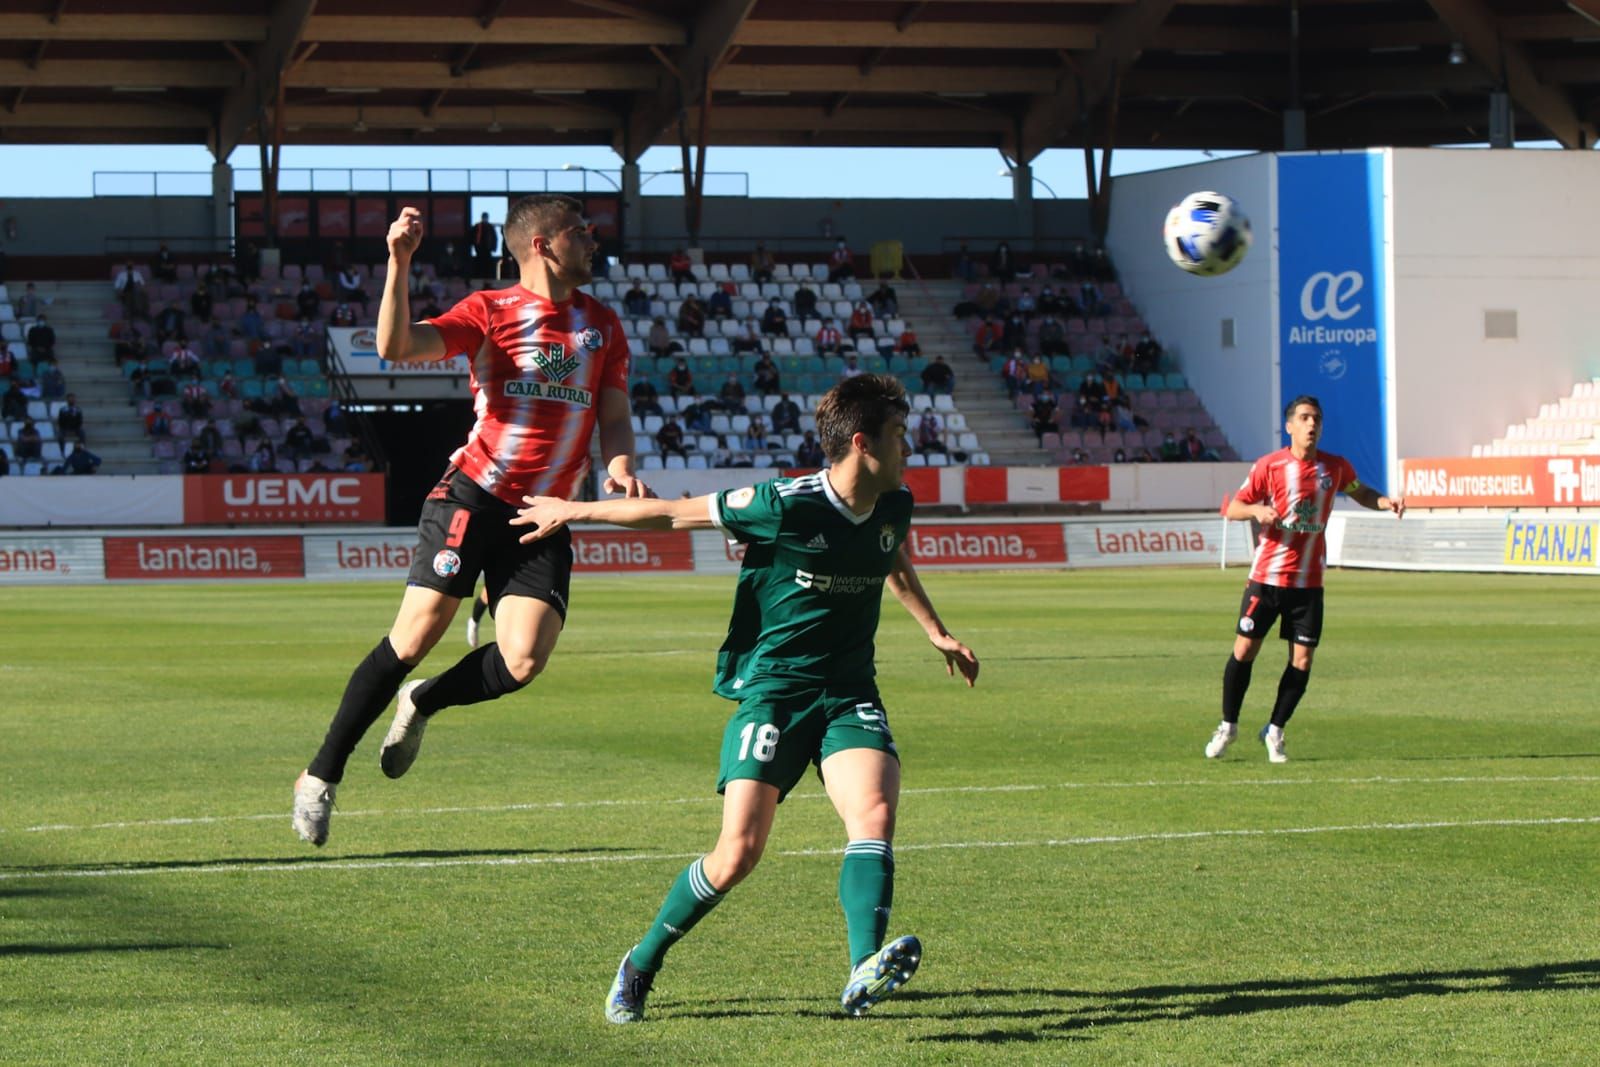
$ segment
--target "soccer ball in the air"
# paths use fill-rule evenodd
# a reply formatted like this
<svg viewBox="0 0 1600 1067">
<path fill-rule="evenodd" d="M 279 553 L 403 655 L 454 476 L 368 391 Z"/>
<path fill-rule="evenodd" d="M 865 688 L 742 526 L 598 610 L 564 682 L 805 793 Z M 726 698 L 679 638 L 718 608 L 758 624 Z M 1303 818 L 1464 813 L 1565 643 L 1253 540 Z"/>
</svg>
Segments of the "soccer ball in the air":
<svg viewBox="0 0 1600 1067">
<path fill-rule="evenodd" d="M 1186 272 L 1204 276 L 1221 275 L 1239 264 L 1251 245 L 1252 235 L 1249 221 L 1232 198 L 1220 193 L 1204 191 L 1189 194 L 1169 211 L 1164 225 L 1164 246 L 1173 263 Z"/>
</svg>

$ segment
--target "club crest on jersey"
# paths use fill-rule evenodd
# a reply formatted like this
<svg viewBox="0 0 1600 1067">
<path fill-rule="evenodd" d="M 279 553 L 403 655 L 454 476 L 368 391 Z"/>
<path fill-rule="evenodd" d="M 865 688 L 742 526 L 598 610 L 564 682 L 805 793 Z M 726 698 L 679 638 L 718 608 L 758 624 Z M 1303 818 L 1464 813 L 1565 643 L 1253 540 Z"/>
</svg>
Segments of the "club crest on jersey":
<svg viewBox="0 0 1600 1067">
<path fill-rule="evenodd" d="M 577 369 L 580 361 L 575 357 L 567 357 L 565 346 L 559 343 L 553 343 L 543 346 L 533 346 L 532 361 L 539 370 L 543 372 L 548 380 L 554 382 L 563 381 Z"/>
<path fill-rule="evenodd" d="M 603 345 L 603 338 L 601 332 L 595 327 L 585 327 L 578 336 L 578 341 L 581 347 L 588 351 L 598 350 Z"/>
<path fill-rule="evenodd" d="M 457 553 L 448 549 L 443 549 L 436 554 L 432 562 L 432 568 L 437 575 L 442 578 L 452 577 L 459 573 L 461 566 L 461 559 Z"/>
<path fill-rule="evenodd" d="M 893 525 L 885 524 L 880 528 L 879 535 L 879 542 L 881 550 L 886 553 L 891 552 L 894 548 L 896 531 Z"/>
<path fill-rule="evenodd" d="M 1333 486 L 1334 479 L 1331 473 L 1325 472 L 1319 473 L 1318 482 L 1319 488 L 1325 491 L 1330 490 Z"/>
</svg>

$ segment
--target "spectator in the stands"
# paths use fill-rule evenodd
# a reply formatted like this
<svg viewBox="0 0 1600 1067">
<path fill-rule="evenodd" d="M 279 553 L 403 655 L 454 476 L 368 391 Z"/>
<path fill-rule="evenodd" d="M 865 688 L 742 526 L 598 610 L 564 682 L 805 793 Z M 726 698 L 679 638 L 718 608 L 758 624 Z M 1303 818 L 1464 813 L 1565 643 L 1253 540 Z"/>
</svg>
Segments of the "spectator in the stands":
<svg viewBox="0 0 1600 1067">
<path fill-rule="evenodd" d="M 470 237 L 473 259 L 473 273 L 476 278 L 494 278 L 496 269 L 495 253 L 499 238 L 496 228 L 490 220 L 489 212 L 482 212 L 479 221 L 474 224 L 470 232 Z"/>
<path fill-rule="evenodd" d="M 774 433 L 792 433 L 799 432 L 800 410 L 797 404 L 791 399 L 787 393 L 781 393 L 780 398 L 769 413 Z"/>
<path fill-rule="evenodd" d="M 936 355 L 931 362 L 924 367 L 920 375 L 925 391 L 935 395 L 952 393 L 955 385 L 954 371 L 941 355 Z"/>
<path fill-rule="evenodd" d="M 56 336 L 53 327 L 49 325 L 47 316 L 41 314 L 35 320 L 34 324 L 29 328 L 26 339 L 26 347 L 36 375 L 41 363 L 54 363 L 56 358 L 55 352 Z"/>
<path fill-rule="evenodd" d="M 1003 349 L 1028 348 L 1027 320 L 1018 312 L 1013 310 L 1006 318 L 1002 330 L 1001 344 Z"/>
<path fill-rule="evenodd" d="M 817 303 L 818 299 L 817 293 L 810 287 L 808 282 L 801 281 L 792 298 L 792 303 L 795 315 L 803 320 L 818 317 Z"/>
<path fill-rule="evenodd" d="M 1035 315 L 1037 308 L 1037 303 L 1029 287 L 1023 286 L 1020 291 L 1014 305 L 1014 310 L 1030 321 Z"/>
<path fill-rule="evenodd" d="M 670 392 L 674 399 L 695 393 L 692 373 L 685 358 L 680 356 L 676 359 L 675 364 L 668 374 L 667 384 Z"/>
<path fill-rule="evenodd" d="M 925 410 L 920 417 L 914 430 L 914 448 L 918 454 L 925 455 L 932 453 L 946 453 L 947 449 L 943 436 L 943 426 L 938 416 L 932 410 Z"/>
<path fill-rule="evenodd" d="M 703 335 L 706 318 L 705 307 L 696 296 L 691 295 L 683 300 L 678 312 L 676 323 L 678 334 L 688 337 L 699 337 Z"/>
<path fill-rule="evenodd" d="M 839 373 L 839 380 L 843 381 L 860 375 L 864 373 L 863 369 L 859 367 L 856 355 L 852 353 L 845 357 L 844 364 Z"/>
<path fill-rule="evenodd" d="M 23 425 L 16 433 L 13 443 L 14 454 L 18 460 L 37 460 L 42 458 L 42 435 L 33 418 L 24 415 Z"/>
<path fill-rule="evenodd" d="M 197 321 L 204 322 L 210 320 L 214 312 L 214 302 L 210 295 L 204 287 L 198 286 L 190 293 L 190 313 Z"/>
<path fill-rule="evenodd" d="M 24 319 L 38 316 L 44 310 L 45 302 L 38 296 L 34 282 L 27 282 L 22 294 L 15 303 L 14 307 L 17 318 Z"/>
<path fill-rule="evenodd" d="M 658 452 L 662 455 L 676 455 L 687 458 L 683 427 L 678 424 L 676 414 L 667 414 L 655 437 Z"/>
<path fill-rule="evenodd" d="M 1030 425 L 1042 447 L 1044 433 L 1056 432 L 1058 403 L 1053 392 L 1046 388 L 1035 397 L 1031 408 Z"/>
<path fill-rule="evenodd" d="M 61 399 L 66 393 L 65 379 L 56 363 L 46 363 L 39 372 L 36 379 L 39 391 L 39 398 L 47 401 Z"/>
<path fill-rule="evenodd" d="M 171 429 L 170 420 L 160 403 L 154 405 L 152 409 L 145 417 L 145 426 L 147 434 L 152 437 L 166 437 L 170 435 Z"/>
<path fill-rule="evenodd" d="M 777 365 L 768 353 L 763 352 L 752 370 L 754 392 L 762 396 L 767 396 L 779 392 L 781 388 L 781 375 Z"/>
<path fill-rule="evenodd" d="M 679 400 L 679 415 L 686 430 L 695 433 L 710 433 L 711 416 L 719 406 L 714 399 L 696 397 L 692 391 Z"/>
<path fill-rule="evenodd" d="M 206 268 L 201 284 L 216 305 L 229 298 L 226 273 L 217 265 L 213 265 Z"/>
<path fill-rule="evenodd" d="M 371 459 L 358 441 L 352 441 L 346 448 L 341 459 L 341 469 L 347 472 L 356 473 L 370 472 L 372 468 Z"/>
<path fill-rule="evenodd" d="M 212 454 L 202 444 L 199 438 L 195 437 L 190 440 L 186 449 L 180 458 L 180 462 L 184 475 L 206 474 L 210 472 Z"/>
<path fill-rule="evenodd" d="M 124 372 L 130 385 L 130 404 L 136 403 L 138 399 L 151 397 L 153 393 L 152 383 L 156 373 L 150 362 L 148 355 L 142 355 L 124 362 Z"/>
<path fill-rule="evenodd" d="M 697 281 L 693 268 L 693 261 L 684 248 L 680 247 L 675 249 L 669 258 L 668 269 L 673 281 L 679 283 Z"/>
<path fill-rule="evenodd" d="M 277 471 L 277 457 L 272 441 L 268 438 L 262 438 L 248 459 L 248 470 L 253 473 L 272 473 Z"/>
<path fill-rule="evenodd" d="M 0 418 L 7 420 L 15 420 L 24 418 L 27 413 L 28 396 L 22 390 L 21 380 L 13 376 L 10 380 L 6 393 L 0 396 Z"/>
<path fill-rule="evenodd" d="M 245 311 L 238 319 L 236 328 L 239 335 L 249 340 L 265 341 L 265 328 L 263 320 L 255 299 L 252 297 L 247 299 Z"/>
<path fill-rule="evenodd" d="M 730 318 L 733 314 L 732 297 L 725 287 L 717 286 L 706 300 L 705 311 L 713 319 L 719 321 Z"/>
<path fill-rule="evenodd" d="M 302 285 L 295 298 L 298 315 L 301 319 L 313 319 L 319 316 L 321 300 L 310 280 L 302 280 Z"/>
<path fill-rule="evenodd" d="M 761 415 L 753 415 L 741 442 L 743 449 L 750 452 L 767 452 L 771 446 L 766 425 Z"/>
<path fill-rule="evenodd" d="M 75 395 L 70 393 L 66 395 L 64 404 L 57 410 L 56 417 L 58 435 L 63 441 L 72 440 L 82 443 L 86 441 L 83 410 L 77 403 Z"/>
<path fill-rule="evenodd" d="M 1193 462 L 1202 461 L 1214 461 L 1220 458 L 1215 451 L 1208 448 L 1204 443 L 1193 427 L 1187 427 L 1180 445 L 1184 460 Z"/>
<path fill-rule="evenodd" d="M 130 317 L 126 317 L 111 327 L 110 334 L 114 342 L 114 357 L 120 367 L 125 361 L 146 358 L 149 350 L 145 327 L 137 320 Z"/>
<path fill-rule="evenodd" d="M 815 335 L 814 343 L 817 353 L 821 355 L 840 355 L 843 350 L 843 337 L 832 318 L 825 320 Z"/>
<path fill-rule="evenodd" d="M 893 287 L 889 284 L 890 276 L 886 274 L 880 277 L 879 285 L 867 298 L 870 305 L 877 316 L 881 318 L 890 318 L 898 316 L 899 312 L 897 296 Z"/>
<path fill-rule="evenodd" d="M 1155 372 L 1159 370 L 1164 351 L 1161 345 L 1146 331 L 1136 346 L 1133 367 L 1135 372 L 1147 374 Z"/>
<path fill-rule="evenodd" d="M 168 373 L 174 377 L 191 376 L 197 378 L 201 376 L 202 366 L 199 355 L 190 345 L 186 336 L 180 332 L 174 339 L 175 346 L 168 355 Z"/>
<path fill-rule="evenodd" d="M 180 393 L 180 405 L 184 413 L 191 418 L 204 418 L 210 414 L 213 402 L 203 382 L 196 379 L 185 383 Z"/>
<path fill-rule="evenodd" d="M 870 339 L 874 334 L 875 330 L 873 313 L 870 306 L 865 300 L 856 302 L 846 327 L 850 339 L 853 343 L 864 337 Z"/>
<path fill-rule="evenodd" d="M 732 413 L 743 413 L 745 409 L 746 392 L 736 373 L 729 373 L 721 387 L 718 394 L 718 401 L 723 410 Z"/>
<path fill-rule="evenodd" d="M 1048 363 L 1041 356 L 1036 354 L 1032 358 L 1027 367 L 1025 386 L 1030 393 L 1036 396 L 1055 384 L 1051 375 Z"/>
<path fill-rule="evenodd" d="M 70 475 L 92 475 L 96 473 L 102 462 L 101 458 L 79 443 L 67 456 L 63 464 L 56 469 L 55 473 Z"/>
<path fill-rule="evenodd" d="M 637 377 L 630 391 L 632 413 L 637 416 L 654 415 L 662 414 L 658 391 L 649 378 L 641 375 Z"/>
<path fill-rule="evenodd" d="M 766 248 L 763 242 L 758 241 L 751 255 L 750 268 L 752 280 L 759 284 L 764 284 L 772 281 L 776 268 L 776 262 L 773 256 Z"/>
<path fill-rule="evenodd" d="M 1185 458 L 1183 448 L 1173 432 L 1169 430 L 1165 434 L 1160 447 L 1160 462 L 1182 462 Z"/>
<path fill-rule="evenodd" d="M 202 341 L 203 349 L 207 359 L 221 360 L 229 358 L 231 345 L 231 333 L 219 320 L 213 317 L 207 322 Z"/>
<path fill-rule="evenodd" d="M 1004 333 L 1002 325 L 989 316 L 985 316 L 973 337 L 974 353 L 981 359 L 986 359 L 990 353 L 1003 350 L 1003 341 Z"/>
<path fill-rule="evenodd" d="M 323 416 L 324 427 L 327 433 L 336 436 L 344 436 L 347 428 L 344 408 L 336 396 L 329 400 L 328 406 L 324 409 Z"/>
<path fill-rule="evenodd" d="M 16 360 L 7 344 L 0 340 L 0 380 L 9 381 L 17 375 L 19 369 Z"/>
<path fill-rule="evenodd" d="M 279 375 L 276 380 L 273 387 L 273 395 L 271 399 L 274 412 L 279 415 L 301 416 L 302 412 L 298 394 L 293 385 L 286 377 Z"/>
<path fill-rule="evenodd" d="M 647 334 L 646 347 L 655 358 L 662 358 L 669 355 L 677 345 L 673 340 L 663 317 L 658 316 L 653 319 L 652 324 Z"/>
<path fill-rule="evenodd" d="M 954 262 L 954 276 L 969 283 L 976 278 L 977 267 L 966 242 L 962 241 L 959 245 Z"/>
<path fill-rule="evenodd" d="M 295 421 L 284 434 L 284 451 L 288 458 L 295 461 L 309 458 L 312 452 L 314 441 L 314 434 L 303 417 L 296 417 Z"/>
<path fill-rule="evenodd" d="M 237 400 L 240 396 L 240 390 L 233 375 L 230 371 L 225 373 L 218 383 L 218 393 L 221 397 L 232 400 Z"/>
<path fill-rule="evenodd" d="M 1119 348 L 1112 343 L 1111 337 L 1107 334 L 1102 334 L 1098 345 L 1091 358 L 1097 367 L 1103 370 L 1116 368 L 1119 358 Z"/>
<path fill-rule="evenodd" d="M 762 352 L 764 348 L 760 321 L 753 317 L 748 317 L 745 322 L 742 332 L 731 339 L 730 346 L 733 352 L 742 354 Z"/>
<path fill-rule="evenodd" d="M 255 374 L 261 377 L 274 377 L 281 373 L 283 357 L 282 353 L 275 345 L 262 341 L 252 341 L 249 346 L 252 353 L 252 358 Z"/>
<path fill-rule="evenodd" d="M 361 279 L 359 274 L 353 265 L 346 265 L 337 273 L 336 290 L 340 301 L 358 303 L 364 305 L 368 303 L 368 297 L 362 285 Z"/>
<path fill-rule="evenodd" d="M 224 442 L 221 432 L 214 419 L 207 418 L 204 424 L 195 434 L 193 440 L 208 456 L 213 457 L 218 456 L 223 452 Z"/>
<path fill-rule="evenodd" d="M 921 356 L 921 350 L 918 338 L 910 323 L 905 322 L 902 331 L 895 341 L 893 350 L 897 354 L 907 358 Z"/>
<path fill-rule="evenodd" d="M 786 337 L 788 333 L 788 321 L 787 314 L 782 304 L 775 297 L 763 313 L 761 321 L 761 332 L 767 336 L 778 337 Z"/>
<path fill-rule="evenodd" d="M 1151 462 L 1157 462 L 1157 458 L 1148 447 L 1142 447 L 1133 459 L 1134 462 L 1146 463 Z"/>
<path fill-rule="evenodd" d="M 1048 357 L 1068 353 L 1068 344 L 1063 326 L 1053 313 L 1046 313 L 1039 325 L 1036 341 L 1040 353 Z"/>
<path fill-rule="evenodd" d="M 431 290 L 425 296 L 421 303 L 421 310 L 416 313 L 420 319 L 430 319 L 439 317 L 443 312 L 438 300 Z"/>
<path fill-rule="evenodd" d="M 339 302 L 330 316 L 330 324 L 336 327 L 353 327 L 357 325 L 358 317 L 353 307 L 349 303 Z"/>
<path fill-rule="evenodd" d="M 636 278 L 632 283 L 631 288 L 624 294 L 623 301 L 624 309 L 629 316 L 636 317 L 644 317 L 650 314 L 650 297 L 643 289 Z"/>
<path fill-rule="evenodd" d="M 828 282 L 833 283 L 854 279 L 855 275 L 853 254 L 844 238 L 840 236 L 828 258 Z"/>
<path fill-rule="evenodd" d="M 826 465 L 826 457 L 820 444 L 815 438 L 815 433 L 811 430 L 805 430 L 802 436 L 802 440 L 796 450 L 795 456 L 797 465 L 803 468 L 819 468 Z"/>
<path fill-rule="evenodd" d="M 132 263 L 128 261 L 114 280 L 114 289 L 121 304 L 129 317 L 140 318 L 148 317 L 149 311 L 149 297 L 144 276 Z"/>
<path fill-rule="evenodd" d="M 436 262 L 436 272 L 438 276 L 449 279 L 457 279 L 464 280 L 468 278 L 469 273 L 461 251 L 453 242 L 446 242 Z"/>
<path fill-rule="evenodd" d="M 1000 241 L 991 257 L 990 266 L 990 274 L 1004 284 L 1008 284 L 1016 277 L 1017 267 L 1008 242 Z"/>
<path fill-rule="evenodd" d="M 290 339 L 291 350 L 297 359 L 316 358 L 326 346 L 325 332 L 323 328 L 312 320 L 303 318 L 298 325 L 295 332 Z M 420 317 L 429 318 L 425 312 Z"/>
<path fill-rule="evenodd" d="M 152 265 L 152 274 L 155 279 L 164 283 L 175 283 L 177 279 L 177 265 L 175 257 L 165 242 L 161 242 Z"/>
<path fill-rule="evenodd" d="M 156 316 L 154 324 L 157 343 L 163 344 L 184 331 L 184 314 L 177 301 L 171 301 Z"/>
<path fill-rule="evenodd" d="M 1036 302 L 1038 313 L 1046 315 L 1058 315 L 1067 313 L 1067 308 L 1064 302 L 1055 292 L 1054 288 L 1050 284 L 1046 284 L 1042 287 Z"/>
</svg>

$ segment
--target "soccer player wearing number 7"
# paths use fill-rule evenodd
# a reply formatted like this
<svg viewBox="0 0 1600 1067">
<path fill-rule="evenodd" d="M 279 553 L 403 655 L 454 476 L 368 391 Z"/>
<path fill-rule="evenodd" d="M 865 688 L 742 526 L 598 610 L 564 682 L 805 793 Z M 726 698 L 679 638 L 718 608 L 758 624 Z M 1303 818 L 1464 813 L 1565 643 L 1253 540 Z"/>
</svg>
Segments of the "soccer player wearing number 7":
<svg viewBox="0 0 1600 1067">
<path fill-rule="evenodd" d="M 718 655 L 714 692 L 739 703 L 723 734 L 718 790 L 724 797 L 721 833 L 714 848 L 679 874 L 643 939 L 623 957 L 604 1006 L 607 1020 L 626 1024 L 644 1019 L 645 999 L 669 949 L 753 870 L 763 853 L 779 803 L 815 763 L 847 837 L 839 881 L 851 966 L 840 1004 L 849 1015 L 862 1014 L 909 979 L 921 960 L 922 944 L 909 934 L 884 945 L 894 887 L 892 841 L 900 781 L 900 761 L 874 680 L 874 642 L 884 585 L 888 586 L 946 660 L 947 672 L 974 684 L 980 667 L 974 654 L 946 630 L 916 575 L 906 544 L 913 499 L 901 483 L 907 457 L 905 393 L 895 378 L 861 374 L 834 387 L 817 407 L 817 426 L 831 469 L 691 499 L 572 502 L 544 497 L 530 498 L 514 524 L 535 526 L 528 539 L 556 535 L 571 521 L 600 521 L 633 528 L 717 529 L 746 546 L 727 636 Z"/>
<path fill-rule="evenodd" d="M 1285 429 L 1291 445 L 1257 459 L 1239 492 L 1229 501 L 1224 515 L 1232 521 L 1254 520 L 1263 528 L 1240 611 L 1233 648 L 1223 674 L 1222 719 L 1205 748 L 1206 758 L 1220 758 L 1235 740 L 1240 712 L 1250 681 L 1253 662 L 1270 627 L 1281 617 L 1280 637 L 1290 643 L 1289 661 L 1281 677 L 1270 721 L 1259 733 L 1271 763 L 1287 763 L 1283 731 L 1307 687 L 1314 651 L 1320 641 L 1323 613 L 1324 530 L 1339 491 L 1367 509 L 1392 511 L 1399 519 L 1406 509 L 1403 499 L 1384 496 L 1359 481 L 1352 465 L 1345 458 L 1317 450 L 1324 416 L 1318 399 L 1302 394 L 1285 408 Z"/>
</svg>

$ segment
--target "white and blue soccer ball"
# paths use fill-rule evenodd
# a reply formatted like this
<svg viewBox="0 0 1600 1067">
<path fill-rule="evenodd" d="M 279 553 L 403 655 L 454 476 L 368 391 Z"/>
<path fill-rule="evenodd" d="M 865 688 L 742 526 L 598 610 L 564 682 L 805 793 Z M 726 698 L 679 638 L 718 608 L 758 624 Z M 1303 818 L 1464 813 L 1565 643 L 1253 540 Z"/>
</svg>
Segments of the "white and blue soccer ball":
<svg viewBox="0 0 1600 1067">
<path fill-rule="evenodd" d="M 1219 192 L 1202 191 L 1189 194 L 1169 211 L 1164 228 L 1164 247 L 1173 263 L 1186 272 L 1203 276 L 1222 275 L 1238 265 L 1250 248 L 1252 237 L 1250 222 L 1233 199 Z"/>
</svg>

